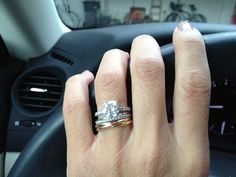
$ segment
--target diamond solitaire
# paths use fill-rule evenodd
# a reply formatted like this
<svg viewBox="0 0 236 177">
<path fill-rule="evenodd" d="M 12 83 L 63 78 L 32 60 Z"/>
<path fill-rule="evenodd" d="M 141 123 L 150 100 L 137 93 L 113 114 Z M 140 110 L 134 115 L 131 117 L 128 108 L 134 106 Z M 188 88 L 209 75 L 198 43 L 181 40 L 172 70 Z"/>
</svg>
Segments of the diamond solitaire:
<svg viewBox="0 0 236 177">
<path fill-rule="evenodd" d="M 116 101 L 111 101 L 107 102 L 104 106 L 104 107 L 102 111 L 104 115 L 104 118 L 110 120 L 116 119 L 118 117 L 119 113 L 119 107 Z"/>
<path fill-rule="evenodd" d="M 116 102 L 118 101 L 113 100 L 111 101 L 109 101 L 103 104 L 102 109 L 101 111 L 95 113 L 95 116 L 97 116 L 99 120 L 103 119 L 101 120 L 111 121 L 121 119 L 121 117 L 119 115 L 122 113 L 129 112 L 132 110 L 129 107 L 125 106 L 121 106 Z"/>
</svg>

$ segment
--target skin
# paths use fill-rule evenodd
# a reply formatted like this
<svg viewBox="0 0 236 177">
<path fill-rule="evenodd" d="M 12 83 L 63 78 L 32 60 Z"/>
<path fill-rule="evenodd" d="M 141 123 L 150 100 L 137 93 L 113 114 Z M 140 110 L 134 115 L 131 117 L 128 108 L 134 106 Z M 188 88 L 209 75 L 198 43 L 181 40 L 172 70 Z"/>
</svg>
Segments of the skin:
<svg viewBox="0 0 236 177">
<path fill-rule="evenodd" d="M 98 107 L 108 100 L 118 100 L 118 102 L 127 105 L 126 80 L 127 68 L 130 60 L 130 67 L 132 87 L 132 96 L 133 124 L 128 126 L 111 128 L 102 130 L 95 136 L 92 131 L 91 114 L 88 95 L 88 85 L 94 80 L 93 76 L 90 72 L 86 71 L 81 74 L 73 76 L 67 81 L 63 107 L 67 140 L 67 176 L 70 177 L 207 177 L 209 168 L 208 112 L 211 86 L 210 75 L 203 37 L 198 30 L 193 28 L 186 22 L 180 24 L 175 30 L 173 36 L 173 42 L 176 58 L 175 66 L 176 72 L 173 106 L 174 110 L 174 123 L 168 124 L 165 103 L 165 70 L 163 61 L 158 43 L 151 36 L 145 35 L 138 36 L 133 40 L 130 54 L 117 49 L 110 50 L 104 54 L 95 79 L 95 88 L 96 102 Z"/>
</svg>

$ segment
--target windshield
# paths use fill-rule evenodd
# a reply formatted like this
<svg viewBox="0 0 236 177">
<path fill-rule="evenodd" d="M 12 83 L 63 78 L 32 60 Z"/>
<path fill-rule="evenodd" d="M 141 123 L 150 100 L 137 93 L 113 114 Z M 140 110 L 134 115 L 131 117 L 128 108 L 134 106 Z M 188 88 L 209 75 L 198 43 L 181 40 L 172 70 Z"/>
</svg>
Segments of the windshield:
<svg viewBox="0 0 236 177">
<path fill-rule="evenodd" d="M 216 23 L 219 24 L 229 24 L 236 23 L 236 15 L 235 4 L 236 0 L 173 0 L 175 1 L 167 0 L 98 0 L 94 1 L 88 0 L 55 0 L 55 2 L 59 15 L 64 23 L 69 27 L 74 29 L 83 28 L 96 28 L 110 26 L 132 24 L 142 23 L 175 22 L 183 21 L 187 20 L 191 22 Z"/>
</svg>

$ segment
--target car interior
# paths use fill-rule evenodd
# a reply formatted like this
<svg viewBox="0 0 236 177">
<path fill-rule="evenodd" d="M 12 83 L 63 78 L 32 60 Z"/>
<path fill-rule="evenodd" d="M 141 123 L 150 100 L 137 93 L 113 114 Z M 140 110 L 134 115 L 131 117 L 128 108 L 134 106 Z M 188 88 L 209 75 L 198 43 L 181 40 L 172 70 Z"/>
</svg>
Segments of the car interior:
<svg viewBox="0 0 236 177">
<path fill-rule="evenodd" d="M 85 70 L 90 70 L 95 76 L 102 57 L 107 50 L 117 48 L 129 52 L 132 40 L 137 36 L 143 34 L 152 35 L 159 43 L 165 64 L 166 90 L 166 105 L 169 122 L 173 121 L 172 106 L 175 72 L 175 55 L 172 43 L 172 34 L 179 21 L 187 20 L 203 34 L 211 73 L 212 87 L 209 121 L 209 134 L 211 158 L 209 177 L 231 177 L 236 176 L 236 110 L 233 105 L 236 98 L 236 28 L 234 24 L 234 11 L 236 0 L 201 1 L 202 5 L 207 4 L 208 14 L 214 15 L 214 5 L 218 7 L 220 3 L 226 10 L 219 11 L 225 16 L 221 18 L 221 22 L 210 20 L 204 15 L 204 11 L 200 11 L 202 6 L 190 6 L 191 10 L 183 10 L 183 1 L 169 1 L 157 0 L 158 3 L 165 3 L 165 5 L 153 5 L 155 1 L 127 1 L 121 2 L 128 10 L 128 15 L 123 15 L 124 21 L 118 19 L 119 15 L 110 12 L 106 14 L 97 11 L 112 6 L 117 9 L 121 8 L 120 1 L 106 0 L 97 1 L 41 0 L 23 0 L 19 1 L 15 0 L 6 1 L 0 0 L 0 91 L 0 177 L 66 177 L 66 142 L 62 109 L 64 89 L 66 80 L 70 77 Z M 93 115 L 96 110 L 94 91 L 93 85 L 90 85 L 90 104 Z M 131 86 L 130 75 L 127 79 L 128 92 Z M 229 23 L 223 23 L 228 13 L 230 16 Z M 83 15 L 75 11 L 76 4 Z M 167 9 L 159 12 L 161 7 Z M 232 8 L 230 13 L 226 7 Z M 199 12 L 194 9 L 198 7 Z M 131 105 L 131 96 L 129 100 Z"/>
</svg>

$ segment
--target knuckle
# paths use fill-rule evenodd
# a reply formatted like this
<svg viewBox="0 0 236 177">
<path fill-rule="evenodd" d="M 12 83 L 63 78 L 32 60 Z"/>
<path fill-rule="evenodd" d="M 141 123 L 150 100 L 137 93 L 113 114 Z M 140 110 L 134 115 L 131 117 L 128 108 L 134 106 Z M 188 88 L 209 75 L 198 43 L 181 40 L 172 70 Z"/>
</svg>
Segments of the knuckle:
<svg viewBox="0 0 236 177">
<path fill-rule="evenodd" d="M 210 96 L 211 89 L 211 85 L 210 78 L 207 74 L 202 71 L 192 71 L 188 73 L 187 73 L 180 79 L 182 83 L 181 85 L 188 97 L 189 96 L 196 96 L 194 97 L 203 96 Z"/>
<path fill-rule="evenodd" d="M 133 167 L 139 169 L 139 168 L 143 168 L 146 171 L 151 171 L 149 170 L 155 169 L 155 165 L 160 161 L 160 158 L 153 154 L 149 153 L 140 153 L 139 151 L 139 153 L 132 157 L 131 159 L 131 163 Z"/>
<path fill-rule="evenodd" d="M 77 82 L 81 79 L 80 76 L 81 75 L 73 75 L 75 76 L 71 76 L 68 80 L 67 78 L 66 84 L 66 88 L 70 87 L 70 86 L 76 82 Z"/>
<path fill-rule="evenodd" d="M 200 51 L 205 50 L 205 46 L 204 41 L 201 35 L 201 34 L 196 33 L 198 34 L 193 34 L 190 36 L 185 36 L 182 38 L 183 42 L 183 47 L 190 49 L 192 49 L 199 52 Z"/>
<path fill-rule="evenodd" d="M 148 144 L 146 144 L 140 143 L 140 140 L 137 140 L 134 144 L 135 146 L 139 145 L 139 148 L 135 150 L 130 154 L 133 156 L 131 156 L 134 161 L 132 162 L 138 166 L 145 166 L 147 167 L 152 165 L 150 164 L 157 164 L 154 162 L 159 161 L 163 158 L 162 157 L 164 151 L 161 150 L 161 148 L 157 142 L 152 142 Z"/>
<path fill-rule="evenodd" d="M 152 80 L 157 77 L 163 77 L 164 75 L 164 69 L 165 71 L 164 63 L 162 59 L 157 59 L 157 57 L 155 56 L 149 55 L 151 56 L 145 56 L 137 58 L 134 62 L 133 69 L 137 75 L 137 76 L 145 79 Z"/>
<path fill-rule="evenodd" d="M 148 172 L 152 172 L 153 169 L 155 169 L 155 174 L 159 174 L 155 176 L 169 176 L 160 173 L 164 173 L 165 172 L 161 170 L 167 165 L 171 165 L 173 160 L 173 159 L 177 157 L 174 151 L 171 150 L 165 147 L 167 146 L 157 142 L 152 142 L 147 144 L 143 143 L 141 143 L 141 145 L 139 140 L 135 142 L 134 142 L 133 146 L 135 147 L 139 146 L 138 150 L 137 148 L 132 151 L 132 153 L 129 153 L 129 161 L 133 169 L 138 169 L 142 168 L 144 170 Z M 160 168 L 156 168 L 157 163 Z"/>
<path fill-rule="evenodd" d="M 108 89 L 114 89 L 118 87 L 122 82 L 123 79 L 124 81 L 124 73 L 121 73 L 123 72 L 117 69 L 116 71 L 115 69 L 113 70 L 109 69 L 111 70 L 107 70 L 100 73 L 95 80 L 95 85 L 99 88 L 107 90 Z"/>
</svg>

